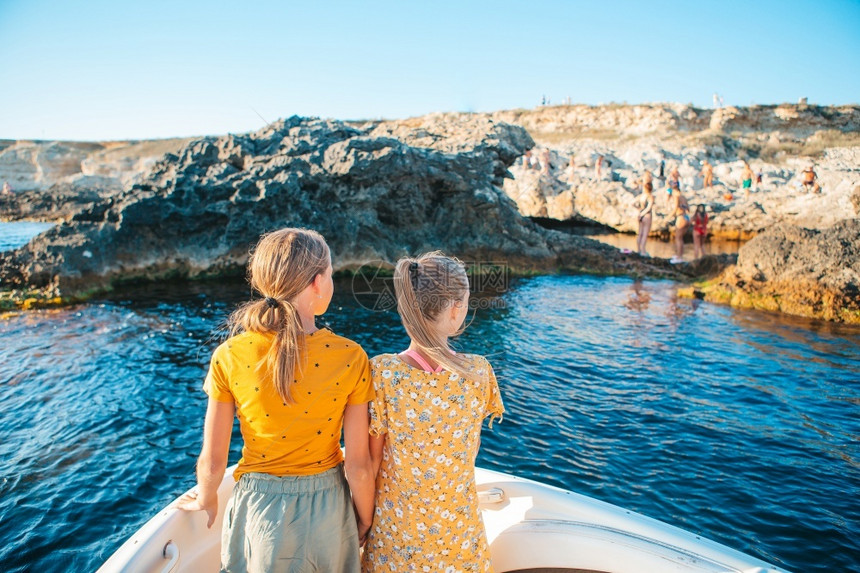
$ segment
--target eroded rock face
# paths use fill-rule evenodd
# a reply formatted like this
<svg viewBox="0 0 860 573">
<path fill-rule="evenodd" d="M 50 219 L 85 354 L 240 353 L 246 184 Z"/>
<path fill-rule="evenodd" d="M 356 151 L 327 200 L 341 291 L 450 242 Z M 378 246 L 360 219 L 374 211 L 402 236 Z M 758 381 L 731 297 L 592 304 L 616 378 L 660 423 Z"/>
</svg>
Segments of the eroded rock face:
<svg viewBox="0 0 860 573">
<path fill-rule="evenodd" d="M 166 154 L 144 179 L 101 203 L 76 212 L 69 223 L 58 226 L 17 251 L 0 254 L 0 278 L 6 288 L 53 286 L 65 294 L 108 288 L 119 281 L 177 276 L 194 277 L 243 273 L 249 250 L 263 232 L 287 226 L 306 226 L 322 232 L 332 248 L 334 269 L 349 269 L 378 259 L 390 263 L 404 255 L 440 248 L 469 261 L 502 263 L 518 271 L 554 270 L 560 267 L 677 276 L 674 270 L 660 269 L 660 264 L 622 256 L 615 248 L 543 230 L 522 217 L 500 187 L 508 165 L 534 143 L 523 129 L 481 117 L 431 116 L 398 124 L 391 122 L 357 127 L 343 122 L 293 117 L 251 134 L 199 139 L 186 145 L 178 154 Z"/>
<path fill-rule="evenodd" d="M 716 285 L 705 289 L 706 299 L 730 303 L 737 306 L 774 310 L 796 315 L 860 324 L 860 218 L 843 221 L 825 230 L 807 229 L 788 224 L 777 225 L 751 240 L 740 249 L 736 266 L 727 269 L 720 277 Z"/>
<path fill-rule="evenodd" d="M 641 188 L 638 183 L 648 169 L 653 175 L 657 209 L 652 227 L 653 235 L 666 235 L 672 232 L 665 178 L 658 177 L 662 160 L 665 176 L 677 167 L 682 189 L 691 205 L 704 204 L 710 215 L 710 232 L 716 238 L 747 239 L 777 223 L 788 222 L 820 230 L 855 214 L 851 196 L 860 182 L 860 106 L 823 107 L 796 105 L 763 106 L 706 110 L 673 104 L 629 106 L 561 106 L 492 114 L 526 128 L 538 143 L 531 155 L 550 158 L 547 166 L 540 162 L 530 169 L 520 160 L 510 168 L 514 178 L 505 182 L 504 189 L 525 215 L 566 220 L 581 216 L 623 232 L 637 232 L 637 208 L 633 203 Z M 801 184 L 803 170 L 813 164 L 823 191 L 819 194 L 807 193 Z M 747 196 L 741 185 L 745 157 L 762 179 Z M 714 166 L 714 186 L 704 190 L 701 172 L 706 159 Z M 596 160 L 603 155 L 604 163 L 599 173 Z M 818 155 L 813 160 L 802 153 Z"/>
<path fill-rule="evenodd" d="M 158 140 L 102 142 L 36 141 L 23 141 L 0 140 L 0 186 L 6 181 L 16 193 L 47 191 L 53 187 L 83 189 L 95 189 L 118 191 L 135 182 L 149 171 L 158 159 L 166 153 L 179 151 L 191 138 L 174 138 Z"/>
</svg>

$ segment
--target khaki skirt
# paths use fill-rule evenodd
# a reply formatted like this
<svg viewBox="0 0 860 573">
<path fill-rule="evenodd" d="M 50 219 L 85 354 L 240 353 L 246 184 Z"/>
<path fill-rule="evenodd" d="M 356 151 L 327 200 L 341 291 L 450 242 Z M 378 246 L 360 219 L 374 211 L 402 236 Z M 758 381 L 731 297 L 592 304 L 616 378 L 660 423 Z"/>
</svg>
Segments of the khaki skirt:
<svg viewBox="0 0 860 573">
<path fill-rule="evenodd" d="M 316 475 L 279 477 L 260 473 L 242 474 L 227 505 L 222 534 L 221 571 L 227 573 L 286 572 L 290 573 L 323 572 L 360 572 L 360 561 L 357 528 L 348 485 L 341 465 Z"/>
</svg>

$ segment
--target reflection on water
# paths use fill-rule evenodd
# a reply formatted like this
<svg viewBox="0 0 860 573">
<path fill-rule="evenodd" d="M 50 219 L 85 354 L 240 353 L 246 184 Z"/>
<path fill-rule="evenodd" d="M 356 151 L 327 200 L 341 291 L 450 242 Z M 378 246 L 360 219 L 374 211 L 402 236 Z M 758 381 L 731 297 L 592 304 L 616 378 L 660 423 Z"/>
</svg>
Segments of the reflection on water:
<svg viewBox="0 0 860 573">
<path fill-rule="evenodd" d="M 587 235 L 587 237 L 613 246 L 620 249 L 626 249 L 633 252 L 637 250 L 636 235 L 619 233 L 602 234 Z M 667 242 L 652 237 L 646 240 L 646 250 L 650 256 L 660 258 L 672 258 L 675 254 L 675 245 L 673 241 Z M 705 244 L 705 254 L 737 254 L 742 243 L 738 241 L 714 240 L 708 240 Z M 689 261 L 694 260 L 694 252 L 692 240 L 688 235 L 685 245 L 683 259 Z"/>
<path fill-rule="evenodd" d="M 584 493 L 671 523 L 795 571 L 857 570 L 860 565 L 860 474 L 857 438 L 860 434 L 860 329 L 716 306 L 677 297 L 671 282 L 573 276 L 516 279 L 494 304 L 479 307 L 458 348 L 488 354 L 497 372 L 507 411 L 503 422 L 484 432 L 478 464 Z M 176 495 L 192 485 L 206 399 L 200 387 L 221 324 L 235 305 L 250 294 L 246 284 L 148 285 L 74 308 L 26 313 L 0 320 L 0 460 L 0 562 L 2 571 L 94 570 L 134 531 Z M 358 303 L 343 280 L 325 320 L 337 332 L 358 340 L 371 355 L 403 349 L 409 343 L 395 311 L 379 312 Z M 231 462 L 239 458 L 239 433 L 234 434 Z"/>
<path fill-rule="evenodd" d="M 639 312 L 642 312 L 648 309 L 651 301 L 651 296 L 641 280 L 634 280 L 632 285 L 625 305 L 628 309 Z"/>
</svg>

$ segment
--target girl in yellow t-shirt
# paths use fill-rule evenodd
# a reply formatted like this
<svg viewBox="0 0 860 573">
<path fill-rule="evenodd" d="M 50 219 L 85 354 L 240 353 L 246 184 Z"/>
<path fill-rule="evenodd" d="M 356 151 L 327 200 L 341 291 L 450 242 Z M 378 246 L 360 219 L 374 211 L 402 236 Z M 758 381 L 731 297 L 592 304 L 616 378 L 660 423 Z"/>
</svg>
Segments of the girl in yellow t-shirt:
<svg viewBox="0 0 860 573">
<path fill-rule="evenodd" d="M 368 358 L 357 343 L 315 326 L 314 317 L 327 311 L 333 291 L 330 251 L 322 236 L 311 230 L 288 228 L 263 235 L 249 261 L 250 283 L 264 297 L 245 303 L 230 316 L 231 337 L 214 350 L 204 388 L 209 397 L 205 421 L 202 451 L 198 462 L 196 491 L 180 499 L 180 509 L 207 511 L 210 528 L 218 511 L 217 489 L 226 468 L 234 415 L 239 419 L 243 442 L 242 456 L 233 477 L 238 481 L 226 508 L 222 534 L 221 571 L 302 571 L 314 568 L 325 571 L 359 572 L 359 546 L 371 524 L 373 501 L 373 471 L 368 446 L 368 403 L 373 397 Z M 345 459 L 339 444 L 344 431 Z"/>
<path fill-rule="evenodd" d="M 401 259 L 395 267 L 394 282 L 398 311 L 412 343 L 404 353 L 379 355 L 370 362 L 376 395 L 371 405 L 371 455 L 377 472 L 375 516 L 363 555 L 362 568 L 364 572 L 449 571 L 491 572 L 489 549 L 479 509 L 474 473 L 482 423 L 487 416 L 501 416 L 504 410 L 492 367 L 483 356 L 453 353 L 447 339 L 460 333 L 468 310 L 469 282 L 461 262 L 436 252 L 413 259 Z"/>
</svg>

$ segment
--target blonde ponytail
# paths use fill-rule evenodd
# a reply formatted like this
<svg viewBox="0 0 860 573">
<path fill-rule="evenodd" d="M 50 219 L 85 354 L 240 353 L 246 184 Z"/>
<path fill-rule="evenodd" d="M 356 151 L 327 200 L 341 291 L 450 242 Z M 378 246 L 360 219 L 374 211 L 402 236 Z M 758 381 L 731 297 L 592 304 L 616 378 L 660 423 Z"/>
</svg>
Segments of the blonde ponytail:
<svg viewBox="0 0 860 573">
<path fill-rule="evenodd" d="M 447 336 L 439 332 L 436 322 L 442 312 L 455 303 L 464 301 L 469 289 L 469 282 L 462 262 L 436 251 L 414 258 L 405 258 L 398 261 L 394 274 L 394 286 L 398 310 L 403 325 L 412 341 L 423 354 L 448 371 L 466 378 L 474 378 L 473 364 L 461 354 L 455 354 L 449 345 Z M 461 333 L 465 329 L 462 325 L 455 335 Z"/>
<path fill-rule="evenodd" d="M 250 285 L 265 298 L 244 303 L 230 317 L 228 324 L 231 336 L 242 332 L 252 332 L 275 335 L 264 360 L 258 366 L 258 370 L 270 378 L 283 402 L 292 405 L 291 387 L 301 372 L 305 349 L 304 331 L 299 314 L 292 300 L 313 282 L 316 276 L 326 272 L 330 263 L 330 252 L 324 238 L 317 232 L 305 229 L 286 228 L 263 235 L 251 255 L 248 267 Z"/>
</svg>

